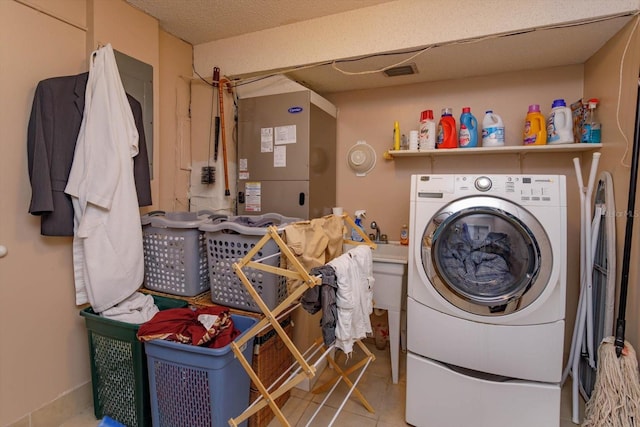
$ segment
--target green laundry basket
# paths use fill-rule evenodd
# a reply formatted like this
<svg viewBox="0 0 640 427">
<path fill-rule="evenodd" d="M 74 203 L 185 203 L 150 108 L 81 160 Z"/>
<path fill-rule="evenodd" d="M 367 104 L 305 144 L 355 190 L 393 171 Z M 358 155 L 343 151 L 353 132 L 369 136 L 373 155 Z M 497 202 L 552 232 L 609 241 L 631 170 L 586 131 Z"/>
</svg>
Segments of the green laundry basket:
<svg viewBox="0 0 640 427">
<path fill-rule="evenodd" d="M 118 321 L 100 316 L 89 307 L 80 311 L 80 315 L 84 317 L 88 334 L 94 409 L 97 420 L 107 416 L 129 427 L 148 427 L 152 426 L 146 355 L 143 343 L 137 340 L 137 332 L 140 325 Z M 187 301 L 157 296 L 153 296 L 155 304 L 162 310 L 187 306 Z"/>
</svg>

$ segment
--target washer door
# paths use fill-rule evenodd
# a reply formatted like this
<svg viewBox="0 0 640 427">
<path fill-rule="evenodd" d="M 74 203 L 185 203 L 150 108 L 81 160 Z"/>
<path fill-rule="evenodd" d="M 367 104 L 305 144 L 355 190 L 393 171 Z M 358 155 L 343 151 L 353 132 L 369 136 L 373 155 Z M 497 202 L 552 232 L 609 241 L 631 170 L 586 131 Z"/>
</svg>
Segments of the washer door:
<svg viewBox="0 0 640 427">
<path fill-rule="evenodd" d="M 544 290 L 550 277 L 553 262 L 551 245 L 545 230 L 535 217 L 522 207 L 506 200 L 495 197 L 475 196 L 457 200 L 444 207 L 431 219 L 422 236 L 422 265 L 431 283 L 443 298 L 462 310 L 478 315 L 495 316 L 510 314 L 523 309 L 536 300 Z"/>
</svg>

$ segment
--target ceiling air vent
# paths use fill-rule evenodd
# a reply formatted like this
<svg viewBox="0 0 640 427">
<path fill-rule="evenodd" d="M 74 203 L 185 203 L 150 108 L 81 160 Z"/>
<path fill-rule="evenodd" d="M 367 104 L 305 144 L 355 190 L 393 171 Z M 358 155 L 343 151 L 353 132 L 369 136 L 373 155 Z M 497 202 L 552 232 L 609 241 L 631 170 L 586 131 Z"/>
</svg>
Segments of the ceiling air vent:
<svg viewBox="0 0 640 427">
<path fill-rule="evenodd" d="M 388 77 L 393 77 L 406 75 L 417 74 L 417 69 L 415 63 L 394 67 L 384 70 L 384 74 Z"/>
</svg>

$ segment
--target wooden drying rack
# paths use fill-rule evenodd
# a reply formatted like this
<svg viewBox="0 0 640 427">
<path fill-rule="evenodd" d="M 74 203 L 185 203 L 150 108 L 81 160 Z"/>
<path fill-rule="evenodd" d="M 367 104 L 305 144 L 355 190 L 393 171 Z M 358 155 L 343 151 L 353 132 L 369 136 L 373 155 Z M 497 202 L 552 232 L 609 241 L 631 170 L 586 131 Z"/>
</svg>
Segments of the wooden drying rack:
<svg viewBox="0 0 640 427">
<path fill-rule="evenodd" d="M 321 283 L 321 278 L 311 276 L 282 239 L 276 226 L 269 226 L 265 234 L 243 259 L 233 264 L 233 269 L 265 317 L 259 321 L 241 337 L 230 344 L 232 350 L 260 393 L 258 397 L 242 414 L 229 420 L 229 425 L 235 427 L 264 407 L 269 406 L 283 426 L 291 426 L 276 403 L 276 399 L 306 379 L 312 379 L 316 374 L 316 369 L 322 360 L 327 360 L 338 375 L 312 391 L 316 393 L 331 389 L 309 421 L 309 425 L 323 406 L 340 381 L 344 380 L 350 388 L 329 425 L 332 425 L 352 393 L 356 395 L 366 409 L 373 414 L 374 410 L 357 388 L 358 383 L 370 363 L 376 358 L 359 339 L 354 341 L 364 353 L 365 357 L 349 368 L 343 371 L 334 360 L 332 356 L 335 344 L 325 348 L 322 338 L 318 338 L 303 354 L 299 351 L 278 321 L 279 317 L 290 312 L 305 291 Z M 265 387 L 242 353 L 242 348 L 246 344 L 270 324 L 296 360 L 285 373 L 272 384 Z M 243 271 L 246 267 L 302 281 L 303 282 L 272 310 L 268 308 Z M 269 240 L 274 240 L 280 249 L 280 253 L 288 260 L 289 265 L 294 270 L 264 264 L 259 260 L 251 260 Z M 363 238 L 364 242 L 358 242 L 344 238 L 343 243 L 356 245 L 365 244 L 373 249 L 377 247 L 347 213 L 339 216 Z M 274 390 L 269 390 L 291 371 L 289 378 Z M 361 368 L 356 380 L 352 382 L 347 376 Z M 321 352 L 314 362 L 309 362 Z"/>
</svg>

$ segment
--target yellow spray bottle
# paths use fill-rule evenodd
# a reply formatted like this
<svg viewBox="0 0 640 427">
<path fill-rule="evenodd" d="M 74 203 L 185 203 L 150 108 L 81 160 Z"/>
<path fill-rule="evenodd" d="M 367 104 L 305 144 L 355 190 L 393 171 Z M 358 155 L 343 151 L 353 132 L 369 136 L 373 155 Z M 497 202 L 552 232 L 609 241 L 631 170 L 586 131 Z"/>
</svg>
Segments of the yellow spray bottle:
<svg viewBox="0 0 640 427">
<path fill-rule="evenodd" d="M 394 136 L 393 134 L 394 140 L 394 144 L 393 149 L 397 151 L 401 149 L 400 139 L 401 141 L 399 122 L 395 120 L 394 125 Z"/>
</svg>

